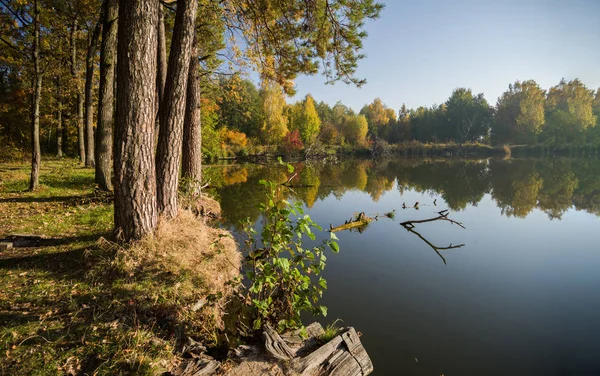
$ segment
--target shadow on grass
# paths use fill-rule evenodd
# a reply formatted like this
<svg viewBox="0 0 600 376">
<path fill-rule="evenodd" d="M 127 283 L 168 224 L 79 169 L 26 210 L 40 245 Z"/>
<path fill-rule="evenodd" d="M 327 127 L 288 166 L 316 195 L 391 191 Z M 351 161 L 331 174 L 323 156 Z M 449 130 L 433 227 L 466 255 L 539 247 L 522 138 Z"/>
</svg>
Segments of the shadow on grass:
<svg viewBox="0 0 600 376">
<path fill-rule="evenodd" d="M 13 251 L 9 253 L 9 252 L 0 253 L 0 260 L 8 258 L 4 255 L 9 255 L 19 252 L 18 248 L 32 248 L 49 247 L 69 245 L 74 243 L 85 242 L 91 242 L 97 240 L 101 237 L 109 238 L 110 234 L 108 233 L 100 233 L 98 234 L 92 234 L 86 235 L 55 238 L 46 238 L 34 235 L 12 235 L 4 238 L 0 238 L 0 240 L 11 242 L 13 245 Z"/>
<path fill-rule="evenodd" d="M 12 248 L 10 253 L 0 252 L 0 274 L 17 279 L 7 301 L 0 304 L 0 326 L 16 331 L 27 330 L 26 334 L 15 336 L 12 359 L 30 359 L 31 365 L 9 361 L 0 364 L 0 374 L 26 374 L 30 371 L 43 369 L 48 370 L 66 366 L 76 358 L 81 370 L 76 374 L 115 374 L 122 372 L 129 374 L 148 373 L 152 367 L 152 359 L 162 353 L 172 353 L 166 345 L 183 326 L 179 314 L 180 308 L 176 301 L 157 301 L 145 291 L 162 286 L 175 286 L 180 278 L 169 272 L 143 268 L 132 274 L 126 274 L 110 267 L 110 262 L 114 257 L 114 250 L 104 249 L 99 243 L 87 244 L 106 234 L 94 234 L 85 236 L 56 239 L 41 239 L 55 243 L 45 243 L 39 246 L 78 244 L 67 250 L 47 248 Z M 47 354 L 52 354 L 52 365 L 47 363 L 45 358 L 28 355 L 41 353 L 42 347 Z"/>
<path fill-rule="evenodd" d="M 71 206 L 94 203 L 108 203 L 112 202 L 112 194 L 108 193 L 89 193 L 91 194 L 66 196 L 56 196 L 42 197 L 32 196 L 18 197 L 0 198 L 0 203 L 62 203 Z"/>
</svg>

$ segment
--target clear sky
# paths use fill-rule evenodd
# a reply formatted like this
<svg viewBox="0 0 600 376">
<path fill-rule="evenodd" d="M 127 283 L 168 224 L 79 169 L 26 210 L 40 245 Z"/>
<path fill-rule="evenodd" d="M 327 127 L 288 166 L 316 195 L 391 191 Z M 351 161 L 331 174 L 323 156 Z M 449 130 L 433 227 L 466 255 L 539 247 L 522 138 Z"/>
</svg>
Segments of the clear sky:
<svg viewBox="0 0 600 376">
<path fill-rule="evenodd" d="M 380 18 L 366 24 L 369 35 L 363 44 L 366 58 L 359 62 L 358 76 L 368 81 L 361 89 L 341 83 L 325 85 L 323 76 L 301 77 L 296 81 L 298 94 L 291 101 L 298 99 L 309 93 L 318 101 L 322 100 L 332 105 L 339 100 L 357 111 L 378 96 L 390 107 L 397 111 L 404 102 L 409 108 L 444 103 L 455 87 L 469 87 L 476 93 L 483 92 L 489 103 L 494 104 L 511 81 L 533 79 L 545 89 L 555 85 L 563 77 L 568 80 L 578 78 L 591 89 L 600 87 L 600 0 L 429 0 L 395 1 L 388 0 Z"/>
</svg>

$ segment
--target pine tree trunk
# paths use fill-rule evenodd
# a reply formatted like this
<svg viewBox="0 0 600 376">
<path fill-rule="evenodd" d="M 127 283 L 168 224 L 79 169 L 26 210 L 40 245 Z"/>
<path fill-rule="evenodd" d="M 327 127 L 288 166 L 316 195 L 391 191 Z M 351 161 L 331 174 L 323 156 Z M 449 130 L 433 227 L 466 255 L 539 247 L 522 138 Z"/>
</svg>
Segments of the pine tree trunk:
<svg viewBox="0 0 600 376">
<path fill-rule="evenodd" d="M 97 47 L 100 34 L 102 30 L 102 22 L 103 16 L 101 15 L 95 27 L 88 49 L 86 59 L 85 101 L 85 118 L 86 148 L 85 167 L 95 167 L 94 139 L 93 118 L 93 97 L 92 97 L 94 69 L 94 59 L 96 55 Z"/>
<path fill-rule="evenodd" d="M 63 156 L 63 136 L 64 134 L 63 125 L 62 106 L 63 108 L 62 88 L 60 79 L 60 75 L 56 77 L 57 97 L 57 122 L 56 141 L 57 157 L 62 158 Z"/>
<path fill-rule="evenodd" d="M 198 4 L 198 0 L 178 0 L 177 10 L 169 60 L 164 96 L 159 109 L 159 116 L 160 128 L 156 158 L 157 174 L 157 194 L 159 214 L 163 215 L 167 218 L 172 218 L 176 216 L 178 211 L 178 189 L 182 150 L 183 128 L 188 75 L 191 50 L 193 44 L 196 15 Z"/>
<path fill-rule="evenodd" d="M 190 60 L 186 98 L 186 108 L 184 124 L 183 146 L 182 159 L 182 176 L 190 182 L 192 191 L 195 195 L 200 193 L 201 179 L 201 131 L 200 82 L 197 42 L 197 33 L 194 39 L 194 46 Z"/>
<path fill-rule="evenodd" d="M 155 0 L 121 0 L 119 4 L 117 74 L 119 81 L 117 87 L 116 118 L 114 140 L 115 205 L 114 209 L 115 229 L 127 241 L 140 238 L 153 232 L 157 224 L 156 189 L 156 180 L 154 160 L 155 95 L 148 95 L 156 90 L 156 51 L 157 47 L 156 24 L 159 2 Z"/>
<path fill-rule="evenodd" d="M 166 82 L 167 68 L 167 63 L 166 40 L 163 6 L 159 4 L 158 21 L 158 26 L 157 30 L 158 36 L 157 61 L 157 81 L 156 94 L 157 98 L 156 107 L 156 135 L 158 138 L 159 130 L 159 115 L 158 117 L 159 110 L 164 94 L 164 90 Z"/>
<path fill-rule="evenodd" d="M 160 104 L 163 98 L 167 75 L 167 63 L 166 40 L 165 32 L 164 15 L 162 5 L 159 8 L 158 31 L 158 47 L 157 51 L 158 57 L 157 81 L 158 103 Z"/>
<path fill-rule="evenodd" d="M 76 86 L 76 112 L 77 114 L 76 119 L 78 134 L 78 138 L 79 158 L 81 163 L 85 162 L 84 122 L 83 124 L 84 109 L 83 96 L 81 92 L 81 86 L 79 78 L 79 71 L 77 61 L 76 35 L 78 30 L 78 25 L 77 20 L 74 20 L 72 25 L 70 38 L 71 40 L 71 74 Z"/>
<path fill-rule="evenodd" d="M 113 149 L 114 105 L 115 69 L 117 41 L 118 0 L 105 0 L 104 21 L 100 62 L 100 81 L 98 111 L 98 117 L 96 137 L 96 161 L 95 180 L 101 190 L 112 191 L 111 171 L 113 155 Z"/>
<path fill-rule="evenodd" d="M 39 53 L 40 35 L 40 19 L 39 15 L 40 11 L 38 0 L 34 0 L 34 15 L 33 24 L 34 32 L 32 57 L 34 62 L 32 102 L 32 166 L 29 190 L 36 190 L 39 186 L 39 175 L 41 159 L 40 140 L 40 128 L 39 121 L 40 113 L 39 109 L 40 105 L 42 82 L 42 77 L 40 69 Z"/>
</svg>

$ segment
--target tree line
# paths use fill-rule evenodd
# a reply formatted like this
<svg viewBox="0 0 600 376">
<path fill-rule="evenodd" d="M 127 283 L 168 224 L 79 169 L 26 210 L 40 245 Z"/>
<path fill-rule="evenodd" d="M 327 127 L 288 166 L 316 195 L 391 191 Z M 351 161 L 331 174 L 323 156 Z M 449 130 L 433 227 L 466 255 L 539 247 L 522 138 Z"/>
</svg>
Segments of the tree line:
<svg viewBox="0 0 600 376">
<path fill-rule="evenodd" d="M 561 80 L 559 84 L 545 91 L 533 80 L 512 83 L 493 106 L 489 104 L 482 93 L 475 95 L 469 88 L 456 88 L 444 104 L 408 109 L 404 104 L 397 112 L 377 98 L 357 112 L 340 102 L 330 105 L 322 101 L 318 102 L 309 94 L 299 101 L 288 103 L 284 89 L 271 82 L 262 82 L 259 86 L 237 74 L 211 82 L 203 82 L 204 97 L 202 104 L 202 131 L 206 140 L 203 146 L 203 154 L 207 159 L 259 152 L 264 145 L 277 146 L 286 151 L 305 150 L 315 145 L 332 145 L 359 148 L 369 147 L 375 140 L 395 144 L 410 141 L 425 143 L 479 143 L 489 145 L 557 145 L 600 146 L 600 127 L 596 126 L 600 117 L 600 90 L 592 91 L 577 79 L 570 81 Z"/>
<path fill-rule="evenodd" d="M 364 21 L 378 17 L 383 5 L 371 0 L 349 1 L 319 1 L 283 0 L 250 2 L 243 0 L 164 0 L 80 0 L 72 2 L 53 0 L 0 0 L 0 136 L 7 149 L 13 147 L 31 150 L 31 191 L 39 188 L 42 146 L 60 156 L 66 152 L 78 156 L 83 165 L 96 168 L 96 180 L 100 189 L 114 189 L 115 231 L 125 240 L 137 239 L 154 232 L 160 215 L 167 220 L 177 215 L 180 178 L 198 183 L 201 177 L 201 105 L 208 102 L 202 84 L 216 81 L 236 71 L 251 68 L 258 72 L 263 81 L 266 95 L 264 106 L 271 111 L 263 124 L 279 140 L 276 130 L 281 124 L 276 109 L 281 106 L 280 93 L 293 93 L 293 80 L 299 74 L 323 73 L 329 82 L 341 81 L 361 86 L 365 81 L 355 75 L 365 34 Z M 233 132 L 228 135 L 235 140 L 239 136 Z"/>
</svg>

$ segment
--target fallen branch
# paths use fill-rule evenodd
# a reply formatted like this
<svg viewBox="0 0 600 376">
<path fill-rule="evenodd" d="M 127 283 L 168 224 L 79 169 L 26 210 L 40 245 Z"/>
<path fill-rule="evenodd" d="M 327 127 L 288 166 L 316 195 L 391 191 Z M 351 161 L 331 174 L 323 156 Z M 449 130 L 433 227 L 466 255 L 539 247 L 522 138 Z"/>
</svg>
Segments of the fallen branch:
<svg viewBox="0 0 600 376">
<path fill-rule="evenodd" d="M 357 215 L 349 220 L 345 222 L 345 224 L 335 227 L 330 224 L 330 232 L 334 232 L 346 230 L 350 230 L 355 228 L 359 228 L 367 226 L 371 222 L 375 219 L 367 216 L 362 212 Z"/>
<path fill-rule="evenodd" d="M 459 226 L 464 229 L 466 229 L 461 223 L 448 218 L 449 210 L 443 210 L 437 213 L 440 215 L 437 217 L 421 220 L 417 220 L 407 221 L 400 223 L 406 230 L 415 234 L 437 253 L 439 257 L 443 260 L 444 264 L 447 264 L 446 260 L 439 251 L 461 248 L 466 244 L 453 245 L 451 242 L 449 246 L 444 247 L 440 247 L 435 245 L 429 241 L 418 232 L 414 230 L 415 224 L 432 222 L 440 220 L 447 221 L 451 223 Z"/>
<path fill-rule="evenodd" d="M 444 220 L 457 225 L 463 228 L 463 229 L 467 229 L 461 223 L 448 218 L 448 214 L 449 214 L 448 210 L 443 210 L 437 213 L 440 215 L 437 217 L 421 220 L 413 220 L 407 221 L 400 223 L 403 227 L 407 228 L 414 228 L 415 226 L 413 225 L 420 223 L 424 223 L 436 221 L 440 220 Z"/>
</svg>

